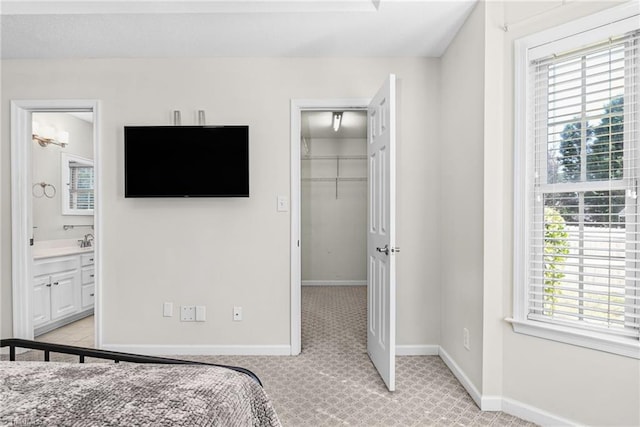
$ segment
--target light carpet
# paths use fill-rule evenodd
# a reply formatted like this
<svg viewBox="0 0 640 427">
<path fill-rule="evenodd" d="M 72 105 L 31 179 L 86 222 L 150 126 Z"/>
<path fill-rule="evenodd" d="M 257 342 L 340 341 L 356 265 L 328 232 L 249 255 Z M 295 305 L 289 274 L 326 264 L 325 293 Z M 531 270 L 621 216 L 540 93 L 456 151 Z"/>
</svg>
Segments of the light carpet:
<svg viewBox="0 0 640 427">
<path fill-rule="evenodd" d="M 389 392 L 366 354 L 366 287 L 362 286 L 314 286 L 302 288 L 302 353 L 298 356 L 250 356 L 198 357 L 199 360 L 244 366 L 253 371 L 260 377 L 284 426 L 484 426 L 528 426 L 534 425 L 502 412 L 481 412 L 465 390 L 438 356 L 402 356 L 396 358 L 396 391 Z"/>
<path fill-rule="evenodd" d="M 318 426 L 532 426 L 532 424 L 502 412 L 481 412 L 439 356 L 400 356 L 396 358 L 396 391 L 389 393 L 366 353 L 366 286 L 313 286 L 302 289 L 302 353 L 298 356 L 206 356 L 178 357 L 209 362 L 241 366 L 250 369 L 260 377 L 283 425 L 293 427 Z M 26 353 L 20 358 L 33 360 L 35 355 Z M 64 360 L 64 356 L 52 356 L 52 360 Z"/>
</svg>

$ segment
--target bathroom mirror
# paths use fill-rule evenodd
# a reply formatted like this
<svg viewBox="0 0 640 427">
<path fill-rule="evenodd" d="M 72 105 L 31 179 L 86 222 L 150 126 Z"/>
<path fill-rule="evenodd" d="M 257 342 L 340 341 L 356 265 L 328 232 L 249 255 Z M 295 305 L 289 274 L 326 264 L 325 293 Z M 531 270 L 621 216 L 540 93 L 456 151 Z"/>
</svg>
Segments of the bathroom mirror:
<svg viewBox="0 0 640 427">
<path fill-rule="evenodd" d="M 66 153 L 61 153 L 61 165 L 62 215 L 93 215 L 94 211 L 94 167 L 93 160 Z"/>
</svg>

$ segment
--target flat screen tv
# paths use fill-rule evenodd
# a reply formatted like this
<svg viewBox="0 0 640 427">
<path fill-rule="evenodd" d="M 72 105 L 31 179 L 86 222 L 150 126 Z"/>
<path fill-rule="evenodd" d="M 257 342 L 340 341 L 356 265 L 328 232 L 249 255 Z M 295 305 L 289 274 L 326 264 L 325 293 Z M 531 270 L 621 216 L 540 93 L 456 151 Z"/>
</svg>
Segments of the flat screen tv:
<svg viewBox="0 0 640 427">
<path fill-rule="evenodd" d="M 125 126 L 124 131 L 125 193 L 126 198 L 150 197 L 249 197 L 249 126 Z"/>
</svg>

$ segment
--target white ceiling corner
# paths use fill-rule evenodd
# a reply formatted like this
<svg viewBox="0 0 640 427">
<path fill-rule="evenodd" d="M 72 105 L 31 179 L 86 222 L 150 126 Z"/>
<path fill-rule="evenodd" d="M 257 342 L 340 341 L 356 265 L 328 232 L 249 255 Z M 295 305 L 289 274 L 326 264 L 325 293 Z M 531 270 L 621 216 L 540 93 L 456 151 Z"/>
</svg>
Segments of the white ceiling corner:
<svg viewBox="0 0 640 427">
<path fill-rule="evenodd" d="M 179 0 L 162 1 L 148 0 L 95 0 L 73 1 L 43 0 L 1 0 L 1 53 L 3 59 L 39 58 L 178 57 L 399 57 L 405 56 L 436 57 L 442 54 L 478 0 Z"/>
<path fill-rule="evenodd" d="M 78 14 L 138 14 L 189 13 L 193 14 L 202 13 L 228 14 L 241 13 L 304 13 L 349 12 L 374 12 L 378 10 L 381 0 L 166 0 L 75 0 L 70 1 L 50 0 L 3 0 L 0 13 L 7 15 L 32 15 L 51 14 L 55 15 Z"/>
</svg>

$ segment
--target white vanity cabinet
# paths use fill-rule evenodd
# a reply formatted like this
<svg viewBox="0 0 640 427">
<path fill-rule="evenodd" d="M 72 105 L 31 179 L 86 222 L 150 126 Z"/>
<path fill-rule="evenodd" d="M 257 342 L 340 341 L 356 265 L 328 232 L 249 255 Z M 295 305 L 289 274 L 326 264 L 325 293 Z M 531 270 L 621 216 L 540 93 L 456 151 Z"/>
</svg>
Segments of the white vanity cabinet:
<svg viewBox="0 0 640 427">
<path fill-rule="evenodd" d="M 41 277 L 36 277 L 35 282 L 33 296 L 33 323 L 36 328 L 50 321 L 51 319 L 51 291 L 50 289 L 51 285 L 49 276 L 45 276 Z"/>
<path fill-rule="evenodd" d="M 94 307 L 95 289 L 94 279 L 95 275 L 94 262 L 94 257 L 93 252 L 89 254 L 84 254 L 80 256 L 81 264 L 81 305 L 82 309 Z"/>
<path fill-rule="evenodd" d="M 89 259 L 93 260 L 93 253 L 86 253 L 44 258 L 34 260 L 33 314 L 34 331 L 36 336 L 76 320 L 92 313 L 93 305 L 93 265 L 89 266 Z M 85 293 L 92 296 L 85 297 Z"/>
</svg>

